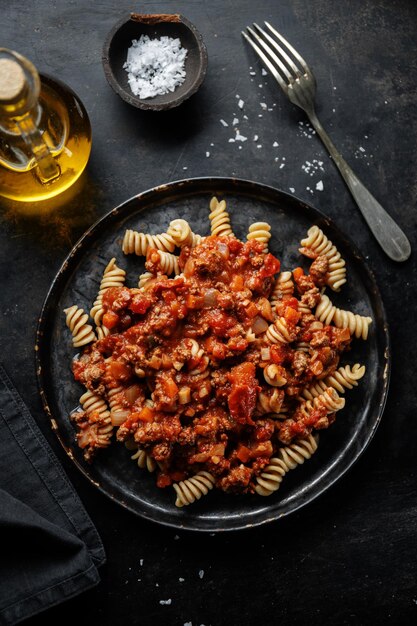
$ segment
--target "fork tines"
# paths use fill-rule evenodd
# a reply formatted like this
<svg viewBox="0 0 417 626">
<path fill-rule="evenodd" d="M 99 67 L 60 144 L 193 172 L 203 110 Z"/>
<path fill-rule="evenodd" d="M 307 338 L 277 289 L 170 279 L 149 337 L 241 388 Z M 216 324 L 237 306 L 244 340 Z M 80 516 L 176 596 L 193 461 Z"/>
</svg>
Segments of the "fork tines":
<svg viewBox="0 0 417 626">
<path fill-rule="evenodd" d="M 282 88 L 285 91 L 294 80 L 302 75 L 310 75 L 310 71 L 306 63 L 302 57 L 280 33 L 267 22 L 265 21 L 266 28 L 274 35 L 275 39 L 265 30 L 255 23 L 253 25 L 254 29 L 247 26 L 248 33 L 241 31 L 244 37 L 260 57 Z M 280 44 L 284 44 L 286 51 Z M 289 54 L 292 54 L 293 59 Z"/>
</svg>

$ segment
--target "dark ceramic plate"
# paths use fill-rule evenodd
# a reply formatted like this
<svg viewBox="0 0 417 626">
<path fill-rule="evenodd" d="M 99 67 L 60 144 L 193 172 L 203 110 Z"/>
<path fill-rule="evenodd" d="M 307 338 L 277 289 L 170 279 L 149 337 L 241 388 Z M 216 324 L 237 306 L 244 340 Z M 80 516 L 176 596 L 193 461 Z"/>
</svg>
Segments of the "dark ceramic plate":
<svg viewBox="0 0 417 626">
<path fill-rule="evenodd" d="M 207 531 L 242 529 L 275 520 L 291 513 L 310 502 L 331 486 L 352 466 L 372 438 L 382 415 L 389 381 L 389 338 L 384 310 L 375 280 L 354 244 L 343 235 L 329 219 L 307 204 L 274 188 L 242 180 L 222 178 L 204 178 L 170 183 L 142 193 L 117 207 L 91 227 L 75 246 L 56 277 L 44 304 L 38 331 L 37 360 L 40 389 L 45 408 L 60 442 L 79 469 L 97 488 L 118 503 L 137 514 L 159 523 L 180 528 Z M 330 429 L 321 433 L 318 451 L 310 460 L 287 475 L 279 491 L 267 498 L 256 496 L 230 496 L 214 491 L 191 506 L 179 509 L 174 506 L 175 495 L 172 489 L 157 489 L 153 475 L 138 469 L 123 445 L 116 444 L 99 454 L 92 465 L 85 463 L 74 439 L 74 430 L 67 417 L 76 406 L 83 390 L 72 378 L 71 361 L 76 351 L 72 349 L 63 309 L 75 303 L 88 311 L 96 295 L 103 270 L 113 255 L 127 271 L 127 285 L 137 285 L 137 275 L 143 270 L 143 259 L 122 254 L 120 245 L 125 229 L 130 228 L 155 233 L 164 231 L 171 220 L 179 216 L 188 220 L 196 233 L 209 234 L 208 206 L 213 194 L 226 199 L 235 234 L 243 239 L 251 221 L 268 221 L 273 227 L 270 248 L 281 260 L 283 270 L 306 264 L 298 251 L 299 241 L 313 223 L 319 225 L 336 245 L 347 262 L 348 282 L 340 294 L 330 294 L 335 304 L 373 317 L 373 322 L 367 343 L 357 339 L 344 362 L 352 364 L 358 361 L 367 365 L 366 377 L 360 386 L 347 393 L 346 406 Z"/>
</svg>

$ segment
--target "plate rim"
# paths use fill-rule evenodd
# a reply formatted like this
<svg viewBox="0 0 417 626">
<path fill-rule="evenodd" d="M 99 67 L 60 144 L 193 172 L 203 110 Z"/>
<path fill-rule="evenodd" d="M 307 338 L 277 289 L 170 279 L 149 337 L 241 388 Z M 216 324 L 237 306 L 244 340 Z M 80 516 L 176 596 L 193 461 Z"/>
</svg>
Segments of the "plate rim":
<svg viewBox="0 0 417 626">
<path fill-rule="evenodd" d="M 294 195 L 268 184 L 236 177 L 205 176 L 175 180 L 149 188 L 128 198 L 100 217 L 80 236 L 67 255 L 53 278 L 43 302 L 37 323 L 35 347 L 35 361 L 37 382 L 44 412 L 49 419 L 50 426 L 67 455 L 85 478 L 105 496 L 125 509 L 146 520 L 167 527 L 198 532 L 228 532 L 255 528 L 283 518 L 298 511 L 319 498 L 338 482 L 352 467 L 366 450 L 372 440 L 381 421 L 387 399 L 391 373 L 391 344 L 389 326 L 383 301 L 374 273 L 369 267 L 366 260 L 354 242 L 337 225 L 334 220 L 312 205 Z M 183 524 L 149 515 L 146 509 L 141 510 L 118 498 L 94 479 L 68 448 L 61 434 L 48 401 L 42 355 L 45 330 L 51 312 L 49 304 L 61 285 L 65 283 L 66 275 L 76 261 L 89 237 L 102 229 L 110 219 L 125 210 L 128 214 L 131 206 L 138 202 L 151 200 L 153 196 L 162 195 L 162 205 L 170 200 L 164 196 L 174 190 L 176 198 L 184 191 L 187 197 L 209 193 L 214 193 L 216 189 L 202 189 L 203 185 L 218 187 L 217 192 L 239 194 L 260 198 L 255 191 L 261 191 L 271 200 L 271 196 L 278 196 L 291 204 L 295 204 L 314 215 L 316 219 L 332 228 L 350 249 L 355 261 L 365 268 L 367 281 L 371 281 L 374 289 L 373 297 L 377 299 L 383 324 L 381 331 L 384 338 L 383 365 L 383 382 L 374 419 L 365 441 L 335 476 L 330 476 L 326 482 L 320 489 L 283 512 L 272 511 L 261 519 L 247 523 L 240 522 L 229 527 L 225 524 L 210 527 L 188 524 L 185 516 Z M 143 209 L 136 207 L 138 213 Z"/>
</svg>

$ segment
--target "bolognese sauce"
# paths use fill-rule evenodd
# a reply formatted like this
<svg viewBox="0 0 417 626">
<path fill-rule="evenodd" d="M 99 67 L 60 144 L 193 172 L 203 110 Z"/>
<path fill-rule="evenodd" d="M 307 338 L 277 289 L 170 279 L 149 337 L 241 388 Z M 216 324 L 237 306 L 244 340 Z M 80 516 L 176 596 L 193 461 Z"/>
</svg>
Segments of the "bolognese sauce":
<svg viewBox="0 0 417 626">
<path fill-rule="evenodd" d="M 142 288 L 110 287 L 103 295 L 103 324 L 111 334 L 89 345 L 73 364 L 74 377 L 97 395 L 107 398 L 113 390 L 123 419 L 115 422 L 117 441 L 134 442 L 148 453 L 159 465 L 157 486 L 164 487 L 205 470 L 215 476 L 216 486 L 226 492 L 239 493 L 253 492 L 256 478 L 268 464 L 279 448 L 318 429 L 326 428 L 335 418 L 326 406 L 319 403 L 306 412 L 298 396 L 307 385 L 330 374 L 337 368 L 340 355 L 351 343 L 349 330 L 320 323 L 308 309 L 317 304 L 328 267 L 326 257 L 317 256 L 307 275 L 300 267 L 293 271 L 296 293 L 282 296 L 272 307 L 269 298 L 280 270 L 280 262 L 273 254 L 265 253 L 263 244 L 256 240 L 244 242 L 230 236 L 209 236 L 194 247 L 184 246 L 179 257 L 180 275 L 170 279 L 161 272 L 158 250 L 151 247 L 147 250 L 146 269 L 156 276 Z M 95 417 L 82 412 L 74 420 L 83 433 L 78 437 L 88 459 L 96 453 L 94 439 L 84 436 Z M 266 331 L 279 318 L 287 334 L 286 341 L 270 341 Z M 273 385 L 267 383 L 267 372 L 274 372 Z"/>
</svg>

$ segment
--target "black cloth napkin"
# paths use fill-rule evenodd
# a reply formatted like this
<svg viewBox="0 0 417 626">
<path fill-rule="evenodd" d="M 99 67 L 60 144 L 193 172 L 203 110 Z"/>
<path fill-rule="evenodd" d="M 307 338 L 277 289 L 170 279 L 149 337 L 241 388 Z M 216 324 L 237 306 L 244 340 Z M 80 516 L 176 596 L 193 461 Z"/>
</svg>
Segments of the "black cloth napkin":
<svg viewBox="0 0 417 626">
<path fill-rule="evenodd" d="M 66 476 L 60 464 L 4 370 L 0 364 L 0 625 L 15 624 L 37 613 L 74 596 L 98 584 L 100 578 L 96 568 L 105 562 L 105 553 L 99 536 L 84 507 Z"/>
</svg>

